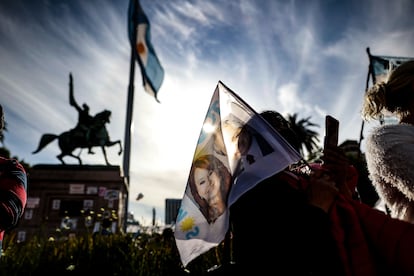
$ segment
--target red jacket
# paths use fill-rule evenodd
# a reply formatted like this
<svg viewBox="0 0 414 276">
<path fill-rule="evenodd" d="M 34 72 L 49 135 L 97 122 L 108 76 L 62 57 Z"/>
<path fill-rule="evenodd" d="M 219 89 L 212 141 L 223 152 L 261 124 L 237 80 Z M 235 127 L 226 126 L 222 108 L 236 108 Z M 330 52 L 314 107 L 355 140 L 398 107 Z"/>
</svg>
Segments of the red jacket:
<svg viewBox="0 0 414 276">
<path fill-rule="evenodd" d="M 367 205 L 355 200 L 349 199 L 340 194 L 330 210 L 331 228 L 345 270 L 345 275 L 354 276 L 401 275 L 414 275 L 414 224 L 409 223 L 401 220 L 392 218 L 388 215 Z M 347 172 L 347 184 L 351 191 L 355 190 L 358 178 L 358 174 L 355 168 L 350 166 Z M 300 181 L 301 188 L 296 183 L 296 187 L 300 189 L 306 189 L 308 181 Z M 315 169 L 320 168 L 320 164 L 310 164 Z"/>
<path fill-rule="evenodd" d="M 333 224 L 332 229 L 338 245 L 339 251 L 346 268 L 348 268 L 347 275 L 357 276 L 384 275 L 414 275 L 414 266 L 413 255 L 414 241 L 414 224 L 392 218 L 386 214 L 362 203 L 355 201 L 346 199 L 340 196 L 333 207 L 330 214 Z"/>
<path fill-rule="evenodd" d="M 27 198 L 27 175 L 22 165 L 17 160 L 0 157 L 0 253 L 1 251 L 1 245 L 5 231 L 17 225 L 18 222 L 24 211 Z"/>
</svg>

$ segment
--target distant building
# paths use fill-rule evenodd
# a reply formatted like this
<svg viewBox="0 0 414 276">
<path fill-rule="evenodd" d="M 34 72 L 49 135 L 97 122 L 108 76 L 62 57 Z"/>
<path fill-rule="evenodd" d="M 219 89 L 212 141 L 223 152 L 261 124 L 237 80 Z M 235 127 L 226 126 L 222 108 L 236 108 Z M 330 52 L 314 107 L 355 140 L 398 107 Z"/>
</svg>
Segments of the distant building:
<svg viewBox="0 0 414 276">
<path fill-rule="evenodd" d="M 72 236 L 97 230 L 104 218 L 110 218 L 112 223 L 111 230 L 115 233 L 124 227 L 126 221 L 125 206 L 127 198 L 127 185 L 119 166 L 93 165 L 34 165 L 28 173 L 28 197 L 26 209 L 18 225 L 15 229 L 17 240 L 24 241 L 35 235 L 45 237 Z"/>
<path fill-rule="evenodd" d="M 357 156 L 360 154 L 360 146 L 356 140 L 347 140 L 338 146 L 345 152 L 345 153 L 356 157 Z"/>
<path fill-rule="evenodd" d="M 170 225 L 175 224 L 178 213 L 181 203 L 181 199 L 166 199 L 165 202 L 166 209 L 165 210 L 165 225 Z"/>
</svg>

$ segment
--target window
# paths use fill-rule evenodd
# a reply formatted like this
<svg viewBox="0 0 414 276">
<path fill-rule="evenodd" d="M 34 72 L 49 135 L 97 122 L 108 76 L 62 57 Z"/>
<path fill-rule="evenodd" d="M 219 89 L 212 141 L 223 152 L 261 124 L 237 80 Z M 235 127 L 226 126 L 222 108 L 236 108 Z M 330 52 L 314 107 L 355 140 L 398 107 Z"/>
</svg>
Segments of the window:
<svg viewBox="0 0 414 276">
<path fill-rule="evenodd" d="M 81 215 L 81 211 L 83 208 L 83 200 L 81 199 L 79 200 L 61 200 L 61 203 L 59 213 L 60 216 L 68 216 L 70 217 L 75 216 L 79 216 Z"/>
</svg>

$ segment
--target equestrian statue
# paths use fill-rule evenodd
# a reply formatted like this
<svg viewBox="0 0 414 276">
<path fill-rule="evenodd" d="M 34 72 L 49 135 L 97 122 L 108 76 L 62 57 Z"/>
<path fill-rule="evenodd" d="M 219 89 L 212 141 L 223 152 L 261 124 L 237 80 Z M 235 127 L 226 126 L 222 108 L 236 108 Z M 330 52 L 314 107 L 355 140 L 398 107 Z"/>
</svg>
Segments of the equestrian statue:
<svg viewBox="0 0 414 276">
<path fill-rule="evenodd" d="M 110 122 L 111 111 L 107 110 L 98 113 L 94 116 L 89 115 L 89 106 L 85 103 L 80 107 L 75 100 L 73 89 L 73 81 L 72 74 L 70 74 L 69 91 L 69 102 L 78 112 L 78 123 L 74 128 L 64 132 L 59 135 L 51 134 L 43 134 L 41 138 L 37 149 L 32 154 L 38 153 L 40 151 L 50 143 L 56 139 L 58 139 L 58 144 L 61 152 L 57 157 L 61 162 L 62 164 L 66 164 L 62 158 L 66 156 L 70 156 L 78 160 L 79 164 L 83 165 L 80 157 L 73 154 L 73 151 L 78 148 L 82 149 L 87 148 L 89 154 L 94 154 L 92 148 L 97 146 L 101 147 L 105 160 L 106 164 L 110 165 L 107 156 L 105 147 L 109 147 L 118 144 L 119 146 L 118 156 L 122 153 L 121 140 L 111 141 L 105 125 Z"/>
</svg>

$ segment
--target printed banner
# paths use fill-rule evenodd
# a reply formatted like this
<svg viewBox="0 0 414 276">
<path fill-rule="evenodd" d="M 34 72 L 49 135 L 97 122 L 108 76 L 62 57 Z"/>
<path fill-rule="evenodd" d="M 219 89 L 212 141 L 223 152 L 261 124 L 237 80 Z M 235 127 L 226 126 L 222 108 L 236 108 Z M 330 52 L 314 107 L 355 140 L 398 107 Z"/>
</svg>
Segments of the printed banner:
<svg viewBox="0 0 414 276">
<path fill-rule="evenodd" d="M 186 188 L 176 220 L 175 231 L 176 242 L 184 267 L 192 260 L 222 242 L 228 229 L 229 223 L 229 213 L 228 209 L 241 195 L 249 190 L 262 180 L 279 172 L 291 164 L 300 160 L 302 156 L 259 115 L 237 95 L 220 81 L 215 90 L 198 140 L 193 159 Z"/>
</svg>

